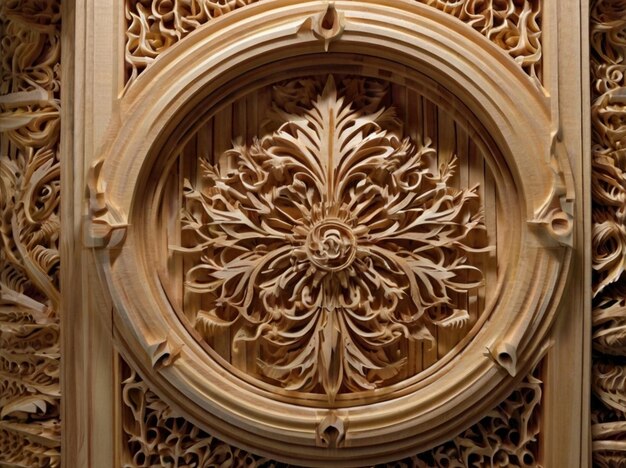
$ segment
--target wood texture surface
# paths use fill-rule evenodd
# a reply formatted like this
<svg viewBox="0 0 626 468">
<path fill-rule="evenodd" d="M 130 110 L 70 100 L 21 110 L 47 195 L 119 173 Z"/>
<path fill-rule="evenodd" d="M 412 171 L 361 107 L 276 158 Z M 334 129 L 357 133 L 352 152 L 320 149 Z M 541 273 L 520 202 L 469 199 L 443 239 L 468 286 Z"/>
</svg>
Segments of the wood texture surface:
<svg viewBox="0 0 626 468">
<path fill-rule="evenodd" d="M 60 232 L 59 203 L 60 195 L 60 88 L 61 16 L 59 3 L 55 1 L 35 2 L 0 2 L 0 349 L 0 464 L 7 466 L 55 467 L 60 465 L 61 428 L 60 423 L 60 326 L 59 254 Z"/>
<path fill-rule="evenodd" d="M 0 0 L 0 466 L 448 466 L 588 467 L 586 404 L 592 257 L 594 268 L 593 455 L 597 466 L 621 466 L 624 426 L 622 199 L 623 31 L 626 19 L 618 0 L 592 3 L 593 173 L 586 167 L 585 46 L 586 3 L 569 1 L 311 0 L 108 0 L 59 4 L 58 0 Z M 594 195 L 593 234 L 588 196 Z"/>
<path fill-rule="evenodd" d="M 488 246 L 478 182 L 469 187 L 468 168 L 477 165 L 481 182 L 487 169 L 478 153 L 473 160 L 456 158 L 456 131 L 464 131 L 444 111 L 420 96 L 414 98 L 442 119 L 406 132 L 423 135 L 426 128 L 440 129 L 443 151 L 435 151 L 428 134 L 422 144 L 402 135 L 398 111 L 381 103 L 392 92 L 388 83 L 351 77 L 343 78 L 338 90 L 333 75 L 291 81 L 271 87 L 272 102 L 260 106 L 271 111 L 261 119 L 270 130 L 243 143 L 242 125 L 248 125 L 239 102 L 231 104 L 198 130 L 200 134 L 187 145 L 196 146 L 185 164 L 196 176 L 193 182 L 185 175 L 179 191 L 163 196 L 184 200 L 181 208 L 165 200 L 168 247 L 184 256 L 184 293 L 191 296 L 177 306 L 206 343 L 241 370 L 293 391 L 325 393 L 331 403 L 339 393 L 373 390 L 411 376 L 428 366 L 422 348 L 441 358 L 465 336 L 484 309 L 485 271 L 492 262 L 491 277 L 496 275 L 495 245 Z M 180 260 L 164 252 L 171 268 L 161 281 L 175 299 Z M 230 150 L 206 139 L 226 133 L 238 144 Z M 496 225 L 496 201 L 491 199 L 488 217 Z M 459 146 L 467 152 L 473 143 L 459 134 Z M 424 118 L 421 114 L 414 119 L 422 124 Z"/>
<path fill-rule="evenodd" d="M 592 246 L 594 276 L 593 347 L 595 352 L 592 375 L 593 404 L 592 427 L 594 465 L 600 467 L 620 466 L 626 462 L 626 447 L 623 442 L 626 431 L 626 369 L 622 360 L 626 353 L 626 284 L 624 256 L 625 234 L 624 228 L 626 195 L 623 152 L 626 107 L 624 101 L 626 86 L 624 80 L 626 45 L 620 36 L 626 27 L 626 12 L 619 2 L 596 2 L 591 3 L 591 22 L 592 124 L 593 137 L 592 160 L 593 229 Z"/>
<path fill-rule="evenodd" d="M 573 245 L 575 188 L 565 145 L 554 128 L 558 107 L 519 66 L 492 43 L 450 15 L 413 2 L 394 5 L 276 1 L 248 5 L 200 28 L 156 59 L 123 93 L 120 112 L 90 177 L 90 220 L 86 227 L 86 245 L 93 249 L 108 293 L 112 296 L 116 340 L 123 354 L 152 389 L 173 396 L 184 415 L 221 440 L 279 460 L 303 464 L 341 465 L 384 462 L 429 448 L 468 427 L 501 401 L 546 351 L 548 333 L 566 283 Z M 507 80 L 489 81 L 483 69 L 507 76 Z M 159 83 L 176 83 L 169 92 L 153 94 Z M 450 333 L 446 325 L 468 323 L 468 330 Z M 461 53 L 446 56 L 451 41 Z M 426 68 L 422 53 L 431 55 Z M 351 75 L 365 79 L 349 83 Z M 376 84 L 389 88 L 382 95 Z"/>
</svg>

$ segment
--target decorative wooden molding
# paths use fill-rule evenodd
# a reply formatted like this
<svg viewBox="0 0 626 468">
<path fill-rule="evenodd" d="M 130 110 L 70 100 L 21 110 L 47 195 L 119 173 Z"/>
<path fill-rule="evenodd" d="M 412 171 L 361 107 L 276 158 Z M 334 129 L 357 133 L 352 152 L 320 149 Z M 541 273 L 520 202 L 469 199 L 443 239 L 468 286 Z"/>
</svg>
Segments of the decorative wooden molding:
<svg viewBox="0 0 626 468">
<path fill-rule="evenodd" d="M 626 25 L 626 12 L 622 1 L 592 1 L 591 6 L 591 27 L 592 123 L 593 141 L 592 158 L 593 231 L 592 246 L 594 275 L 593 346 L 595 351 L 592 380 L 592 388 L 594 396 L 592 433 L 594 466 L 603 467 L 622 466 L 626 457 L 626 372 L 623 361 L 626 351 L 626 284 L 625 265 L 626 233 L 624 225 L 626 221 L 626 161 L 624 157 L 626 104 L 626 84 L 624 80 L 626 48 L 622 35 Z"/>
<path fill-rule="evenodd" d="M 446 338 L 446 329 L 461 330 L 469 321 L 468 292 L 483 285 L 483 273 L 468 260 L 467 253 L 486 254 L 496 248 L 487 246 L 478 185 L 462 189 L 451 186 L 458 160 L 438 157 L 430 142 L 416 143 L 393 130 L 398 126 L 395 109 L 376 106 L 385 93 L 371 98 L 353 93 L 355 89 L 376 89 L 380 83 L 347 77 L 339 93 L 332 75 L 309 81 L 307 88 L 298 88 L 300 81 L 283 84 L 279 89 L 300 91 L 295 99 L 280 98 L 284 108 L 300 109 L 291 113 L 274 103 L 275 131 L 248 145 L 238 145 L 219 156 L 217 165 L 202 159 L 197 185 L 186 180 L 180 226 L 188 241 L 181 247 L 170 247 L 190 256 L 185 282 L 186 292 L 201 295 L 203 306 L 191 319 L 194 327 L 209 344 L 229 331 L 234 352 L 246 343 L 254 344 L 261 375 L 292 391 L 325 393 L 331 403 L 338 393 L 377 389 L 393 381 L 411 365 L 404 350 L 412 343 L 425 343 L 429 348 L 437 346 L 436 327 L 442 340 Z M 371 111 L 365 112 L 356 100 L 364 101 Z M 298 107 L 299 102 L 310 103 L 307 108 Z"/>
<path fill-rule="evenodd" d="M 0 2 L 0 428 L 0 464 L 10 466 L 56 467 L 60 465 L 59 310 L 59 202 L 60 182 L 59 149 L 60 39 L 61 17 L 58 1 Z"/>
<path fill-rule="evenodd" d="M 515 62 L 504 59 L 498 47 L 449 14 L 416 2 L 338 1 L 334 2 L 279 0 L 251 4 L 229 13 L 227 19 L 207 23 L 156 60 L 122 96 L 103 149 L 92 199 L 120 215 L 114 221 L 124 225 L 125 239 L 113 251 L 91 244 L 106 294 L 114 306 L 114 338 L 123 354 L 132 358 L 150 386 L 178 407 L 181 416 L 223 441 L 284 462 L 324 466 L 381 463 L 429 449 L 474 424 L 510 392 L 544 347 L 570 270 L 574 200 L 569 156 L 558 140 L 558 107 Z M 92 212 L 86 227 L 92 226 L 102 214 Z"/>
<path fill-rule="evenodd" d="M 146 383 L 127 363 L 122 364 L 124 376 L 122 386 L 124 433 L 124 452 L 122 466 L 129 468 L 172 465 L 214 466 L 229 462 L 236 466 L 292 466 L 277 463 L 220 441 L 188 421 L 153 392 Z M 472 466 L 538 467 L 542 390 L 539 365 L 520 382 L 506 399 L 489 411 L 481 421 L 456 436 L 451 440 L 428 451 L 388 464 L 376 465 L 382 467 L 442 467 L 463 468 Z M 322 445 L 333 447 L 340 446 L 346 422 L 333 413 L 320 423 L 320 432 L 325 441 Z"/>
<path fill-rule="evenodd" d="M 194 0 L 188 3 L 157 0 L 124 0 L 127 25 L 125 58 L 129 83 L 133 81 L 164 52 L 202 26 L 235 10 L 259 0 L 230 0 L 223 2 L 212 0 Z M 457 18 L 486 37 L 505 52 L 532 78 L 540 84 L 542 55 L 541 34 L 541 23 L 542 9 L 540 0 L 525 0 L 521 1 L 507 0 L 495 4 L 478 0 L 463 0 L 452 2 L 441 0 L 406 0 L 417 1 Z M 329 3 L 328 11 L 306 20 L 302 30 L 309 30 L 324 41 L 326 51 L 328 50 L 329 42 L 341 32 L 341 18 L 332 16 L 338 11 Z M 324 22 L 332 19 L 334 27 L 326 28 Z"/>
<path fill-rule="evenodd" d="M 579 35 L 587 17 L 569 2 L 448 0 L 141 0 L 74 2 L 55 0 L 0 0 L 0 465 L 29 467 L 214 465 L 311 466 L 585 466 L 585 430 L 572 429 L 585 419 L 583 323 L 587 293 L 584 246 L 587 240 L 586 137 L 577 135 L 586 116 L 578 99 Z M 620 466 L 626 458 L 626 342 L 624 120 L 626 109 L 623 0 L 592 1 L 593 147 L 593 348 L 593 453 L 596 466 Z M 118 364 L 116 348 L 132 365 Z M 571 373 L 571 388 L 557 387 Z"/>
</svg>

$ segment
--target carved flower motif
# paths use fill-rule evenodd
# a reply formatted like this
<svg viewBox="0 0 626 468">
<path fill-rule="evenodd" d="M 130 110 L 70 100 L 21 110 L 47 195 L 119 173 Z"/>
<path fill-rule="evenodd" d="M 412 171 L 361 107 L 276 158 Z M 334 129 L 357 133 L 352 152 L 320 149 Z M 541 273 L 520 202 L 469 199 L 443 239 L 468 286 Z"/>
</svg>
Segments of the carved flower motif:
<svg viewBox="0 0 626 468">
<path fill-rule="evenodd" d="M 377 388 L 396 377 L 406 363 L 406 341 L 436 342 L 431 330 L 438 327 L 462 326 L 470 316 L 454 301 L 482 283 L 482 273 L 468 263 L 466 251 L 483 252 L 485 248 L 471 248 L 469 238 L 471 232 L 484 229 L 476 188 L 458 189 L 448 186 L 455 160 L 442 163 L 438 170 L 432 168 L 437 152 L 427 144 L 418 146 L 383 127 L 393 120 L 393 112 L 382 108 L 374 112 L 355 109 L 354 102 L 339 94 L 331 76 L 320 94 L 305 108 L 288 112 L 276 110 L 284 123 L 274 132 L 248 146 L 237 145 L 222 155 L 216 166 L 202 161 L 201 181 L 196 188 L 187 183 L 182 214 L 183 230 L 192 235 L 180 250 L 196 254 L 197 263 L 187 271 L 185 285 L 189 292 L 201 294 L 204 307 L 197 314 L 194 327 L 207 339 L 232 329 L 234 350 L 242 341 L 258 342 L 258 367 L 264 377 L 292 391 L 325 392 L 332 402 L 339 391 L 357 391 Z"/>
</svg>

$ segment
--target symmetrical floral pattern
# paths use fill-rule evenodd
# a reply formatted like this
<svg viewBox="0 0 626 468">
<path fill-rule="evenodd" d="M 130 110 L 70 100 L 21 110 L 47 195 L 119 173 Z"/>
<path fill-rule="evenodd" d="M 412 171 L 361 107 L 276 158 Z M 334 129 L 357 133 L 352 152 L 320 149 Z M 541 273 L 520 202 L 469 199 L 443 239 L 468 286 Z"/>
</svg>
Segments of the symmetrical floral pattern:
<svg viewBox="0 0 626 468">
<path fill-rule="evenodd" d="M 482 284 L 482 272 L 468 262 L 468 254 L 486 251 L 476 233 L 484 230 L 477 189 L 456 189 L 448 185 L 456 160 L 441 161 L 436 169 L 436 152 L 429 144 L 417 145 L 390 129 L 396 122 L 393 110 L 380 107 L 380 90 L 358 79 L 345 79 L 342 93 L 338 92 L 331 76 L 319 94 L 311 99 L 304 99 L 305 91 L 319 89 L 309 83 L 284 89 L 293 92 L 289 112 L 276 106 L 274 114 L 283 122 L 276 131 L 246 146 L 239 144 L 222 155 L 216 165 L 201 161 L 202 181 L 196 187 L 187 183 L 182 218 L 183 230 L 193 236 L 180 250 L 196 255 L 197 263 L 186 272 L 186 290 L 203 295 L 203 308 L 197 312 L 195 328 L 208 338 L 232 326 L 234 350 L 243 342 L 256 342 L 260 348 L 258 365 L 263 376 L 289 390 L 326 393 L 331 402 L 339 392 L 374 389 L 394 378 L 405 365 L 407 341 L 435 343 L 435 327 L 460 327 L 468 321 L 468 313 L 456 299 Z M 355 88 L 369 87 L 377 92 L 359 104 L 349 99 Z"/>
</svg>

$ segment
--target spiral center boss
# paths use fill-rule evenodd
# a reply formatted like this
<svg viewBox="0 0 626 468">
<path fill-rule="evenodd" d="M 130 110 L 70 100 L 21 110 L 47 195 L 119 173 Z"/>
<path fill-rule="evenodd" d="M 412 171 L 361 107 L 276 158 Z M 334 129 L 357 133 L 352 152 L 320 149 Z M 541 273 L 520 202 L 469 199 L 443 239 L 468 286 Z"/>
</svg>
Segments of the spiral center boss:
<svg viewBox="0 0 626 468">
<path fill-rule="evenodd" d="M 310 261 L 320 268 L 329 271 L 339 271 L 349 266 L 355 258 L 356 252 L 356 239 L 352 230 L 349 226 L 338 220 L 326 219 L 315 225 L 308 235 L 306 241 L 306 248 Z"/>
</svg>

